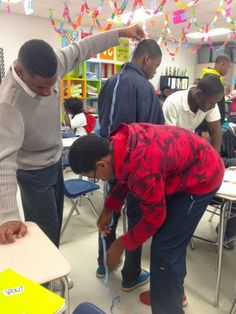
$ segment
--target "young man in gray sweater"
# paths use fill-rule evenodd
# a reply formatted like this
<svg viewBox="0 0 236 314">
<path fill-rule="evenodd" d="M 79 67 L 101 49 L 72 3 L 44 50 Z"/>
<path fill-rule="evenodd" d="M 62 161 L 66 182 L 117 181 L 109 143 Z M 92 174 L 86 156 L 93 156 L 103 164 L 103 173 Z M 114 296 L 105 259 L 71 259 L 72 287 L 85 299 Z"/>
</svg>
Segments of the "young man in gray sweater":
<svg viewBox="0 0 236 314">
<path fill-rule="evenodd" d="M 60 81 L 62 77 L 76 67 L 79 63 L 88 59 L 97 53 L 119 44 L 119 37 L 130 37 L 139 40 L 145 36 L 138 24 L 131 27 L 109 31 L 88 37 L 63 49 L 54 51 L 45 41 L 35 39 L 28 41 L 20 48 L 18 58 L 10 68 L 0 87 L 0 216 L 0 243 L 7 243 L 14 242 L 16 238 L 23 237 L 27 231 L 25 224 L 21 222 L 16 198 L 17 182 L 20 188 L 25 219 L 36 222 L 53 242 L 58 246 L 63 213 L 63 200 L 64 194 L 62 169 L 60 160 L 62 145 L 60 126 Z"/>
</svg>

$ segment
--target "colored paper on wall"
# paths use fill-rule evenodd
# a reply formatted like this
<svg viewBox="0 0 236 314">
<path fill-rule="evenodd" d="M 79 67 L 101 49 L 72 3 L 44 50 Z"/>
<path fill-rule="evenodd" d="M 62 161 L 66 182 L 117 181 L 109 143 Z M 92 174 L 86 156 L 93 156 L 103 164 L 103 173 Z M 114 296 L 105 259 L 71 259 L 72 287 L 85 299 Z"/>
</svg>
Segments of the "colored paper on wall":
<svg viewBox="0 0 236 314">
<path fill-rule="evenodd" d="M 129 61 L 129 40 L 125 39 L 120 39 L 120 45 L 116 47 L 116 58 L 115 56 L 116 61 L 127 62 Z"/>
<path fill-rule="evenodd" d="M 100 59 L 110 60 L 114 60 L 114 48 L 112 48 L 114 47 L 110 48 L 102 53 L 100 53 Z"/>
<path fill-rule="evenodd" d="M 185 11 L 186 10 L 176 10 L 178 11 L 174 11 L 173 14 L 173 24 L 180 24 L 186 22 Z"/>
</svg>

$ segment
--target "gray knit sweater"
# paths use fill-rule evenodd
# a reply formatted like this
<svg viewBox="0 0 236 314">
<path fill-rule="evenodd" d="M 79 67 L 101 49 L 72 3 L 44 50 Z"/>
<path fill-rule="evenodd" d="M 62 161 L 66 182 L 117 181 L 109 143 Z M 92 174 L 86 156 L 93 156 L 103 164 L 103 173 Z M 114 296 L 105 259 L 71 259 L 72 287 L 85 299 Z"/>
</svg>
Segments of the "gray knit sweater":
<svg viewBox="0 0 236 314">
<path fill-rule="evenodd" d="M 38 95 L 33 96 L 26 92 L 22 86 L 16 81 L 10 68 L 0 87 L 0 224 L 12 220 L 19 220 L 19 213 L 16 198 L 17 187 L 16 172 L 17 168 L 27 170 L 38 169 L 46 167 L 57 162 L 60 158 L 62 146 L 60 127 L 60 79 L 74 68 L 81 62 L 88 59 L 97 53 L 119 44 L 118 31 L 114 30 L 85 38 L 78 43 L 73 44 L 63 49 L 55 50 L 58 60 L 58 79 L 55 85 L 53 86 L 51 95 L 47 97 L 38 96 Z"/>
</svg>

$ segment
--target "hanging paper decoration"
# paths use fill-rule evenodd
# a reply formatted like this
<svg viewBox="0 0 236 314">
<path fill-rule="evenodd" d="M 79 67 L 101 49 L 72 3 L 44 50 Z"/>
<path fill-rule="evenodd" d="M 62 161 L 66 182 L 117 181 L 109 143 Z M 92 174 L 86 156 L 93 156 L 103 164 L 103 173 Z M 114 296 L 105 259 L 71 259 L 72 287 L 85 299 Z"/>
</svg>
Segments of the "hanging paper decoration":
<svg viewBox="0 0 236 314">
<path fill-rule="evenodd" d="M 147 14 L 149 14 L 153 16 L 157 15 L 160 12 L 162 12 L 163 8 L 167 1 L 168 0 L 162 0 L 159 6 L 156 5 L 156 1 L 151 1 L 151 8 L 152 12 L 148 9 L 145 10 Z"/>
<path fill-rule="evenodd" d="M 159 44 L 163 44 L 165 47 L 169 55 L 174 59 L 180 48 L 182 44 L 186 39 L 185 33 L 183 29 L 182 28 L 182 33 L 179 39 L 177 41 L 172 34 L 169 24 L 168 14 L 166 14 L 165 17 L 162 28 L 162 32 L 159 38 L 158 43 Z M 172 52 L 169 48 L 169 40 L 175 46 L 175 50 L 173 51 Z M 189 30 L 186 30 L 186 34 L 188 31 Z"/>
<path fill-rule="evenodd" d="M 223 48 L 231 36 L 235 37 L 235 29 L 236 21 L 231 18 L 231 6 L 232 0 L 220 0 L 213 18 L 209 22 L 204 25 L 199 25 L 196 16 L 196 6 L 199 0 L 186 1 L 178 0 L 174 0 L 174 1 L 179 10 L 174 11 L 172 17 L 174 26 L 182 23 L 184 24 L 179 37 L 177 40 L 172 34 L 167 13 L 165 16 L 159 41 L 159 43 L 164 45 L 170 55 L 174 58 L 178 52 L 181 45 L 185 44 L 186 47 L 192 54 L 199 50 L 202 44 L 208 44 L 213 49 L 222 49 L 219 47 L 215 48 L 209 35 L 209 31 L 215 27 L 217 22 L 220 17 L 224 19 L 229 23 L 232 33 L 226 39 L 222 46 Z M 95 27 L 102 31 L 110 29 L 113 25 L 113 19 L 119 20 L 120 15 L 124 12 L 128 4 L 128 0 L 121 0 L 123 1 L 119 7 L 117 0 L 107 0 L 112 13 L 110 20 L 107 24 L 102 26 L 99 20 L 100 15 L 104 6 L 104 0 L 98 0 L 98 4 L 96 8 L 91 9 L 88 4 L 87 0 L 83 0 L 82 4 L 79 9 L 78 17 L 76 21 L 72 21 L 67 3 L 64 6 L 63 16 L 58 24 L 53 18 L 52 11 L 50 11 L 50 18 L 52 26 L 59 35 L 67 38 L 69 42 L 73 42 L 80 34 L 80 37 L 90 34 L 92 34 Z M 150 8 L 144 7 L 143 0 L 133 0 L 133 3 L 130 15 L 125 25 L 120 21 L 121 26 L 127 26 L 131 24 L 138 8 L 151 15 L 153 18 L 143 22 L 143 28 L 147 34 L 146 23 L 151 26 L 156 26 L 155 16 L 160 12 L 163 12 L 167 0 L 150 0 Z M 189 45 L 186 36 L 192 27 L 199 32 L 203 34 L 200 45 L 195 46 L 194 51 Z M 84 14 L 87 14 L 91 19 L 91 27 L 88 33 L 84 33 L 81 27 L 82 21 Z M 186 11 L 191 9 L 192 11 L 191 17 L 187 19 Z M 169 48 L 169 41 L 176 47 L 172 52 Z M 68 30 L 68 26 L 72 28 L 72 32 Z"/>
<path fill-rule="evenodd" d="M 181 9 L 183 10 L 187 10 L 191 7 L 195 5 L 199 0 L 193 0 L 187 3 L 183 3 L 185 2 L 179 0 L 175 0 L 175 4 Z"/>
<path fill-rule="evenodd" d="M 117 3 L 112 1 L 113 0 L 108 0 L 108 2 L 112 11 L 112 14 L 111 19 L 113 20 L 117 17 L 119 20 L 119 16 L 123 13 L 126 8 L 128 4 L 128 0 L 124 0 L 119 9 L 117 6 Z M 111 28 L 113 23 L 111 22 L 109 26 L 109 28 Z M 120 19 L 120 23 L 122 26 L 122 23 Z"/>
</svg>

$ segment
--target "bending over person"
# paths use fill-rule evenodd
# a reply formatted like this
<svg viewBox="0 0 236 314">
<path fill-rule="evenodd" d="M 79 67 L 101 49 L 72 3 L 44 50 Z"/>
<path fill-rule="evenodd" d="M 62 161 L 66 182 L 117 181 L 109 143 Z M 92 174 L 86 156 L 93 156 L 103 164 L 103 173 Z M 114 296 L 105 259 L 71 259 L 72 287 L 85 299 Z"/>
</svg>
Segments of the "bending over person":
<svg viewBox="0 0 236 314">
<path fill-rule="evenodd" d="M 152 314 L 183 314 L 182 299 L 184 292 L 183 284 L 186 273 L 186 249 L 193 234 L 202 216 L 221 184 L 224 173 L 224 164 L 215 149 L 204 140 L 188 130 L 171 126 L 162 126 L 144 123 L 134 124 L 127 125 L 123 124 L 110 136 L 109 140 L 94 136 L 84 136 L 76 140 L 71 147 L 69 153 L 70 166 L 75 173 L 98 179 L 109 180 L 116 178 L 118 182 L 106 199 L 103 210 L 98 221 L 98 229 L 106 235 L 110 233 L 109 225 L 111 218 L 112 212 L 119 212 L 129 191 L 139 199 L 142 215 L 138 223 L 125 234 L 112 243 L 107 253 L 107 262 L 109 269 L 117 264 L 124 250 L 134 250 L 152 236 L 150 270 L 150 283 Z"/>
</svg>

